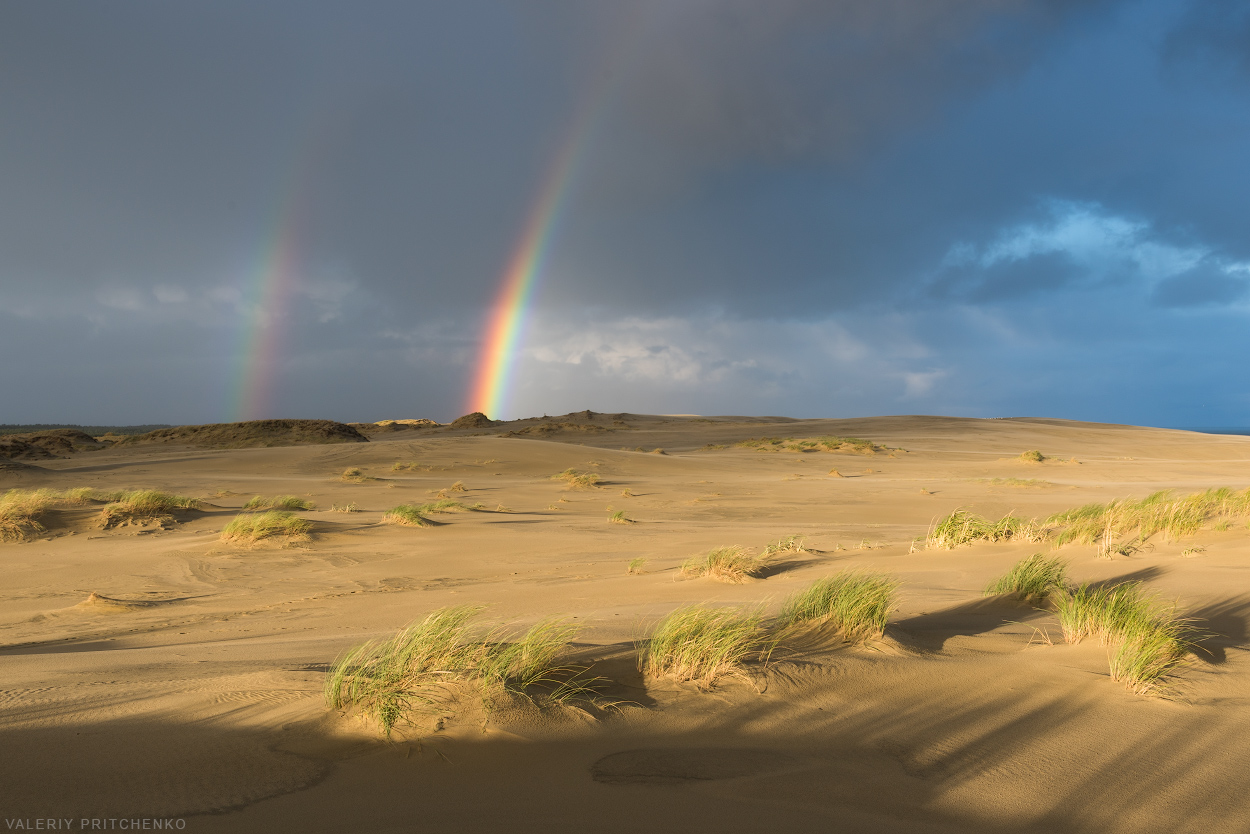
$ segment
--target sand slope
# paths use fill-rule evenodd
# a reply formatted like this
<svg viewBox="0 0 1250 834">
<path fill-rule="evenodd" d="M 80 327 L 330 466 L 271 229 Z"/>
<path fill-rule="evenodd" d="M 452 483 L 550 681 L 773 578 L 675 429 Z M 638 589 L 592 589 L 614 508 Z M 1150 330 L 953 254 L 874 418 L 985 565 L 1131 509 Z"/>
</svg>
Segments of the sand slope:
<svg viewBox="0 0 1250 834">
<path fill-rule="evenodd" d="M 0 471 L 0 488 L 153 487 L 203 498 L 205 507 L 170 524 L 100 529 L 90 508 L 57 510 L 37 541 L 0 545 L 0 769 L 5 817 L 188 816 L 187 831 L 591 830 L 595 831 L 1242 832 L 1250 829 L 1250 671 L 1245 650 L 1250 619 L 1250 535 L 1242 526 L 1149 547 L 1126 559 L 1095 561 L 1093 547 L 1065 547 L 1076 580 L 1140 579 L 1180 604 L 1211 633 L 1172 699 L 1133 696 L 1108 678 L 1105 648 L 1061 643 L 1053 614 L 982 598 L 981 588 L 1018 559 L 1049 545 L 981 544 L 949 551 L 911 549 L 934 518 L 962 506 L 987 515 L 1044 515 L 1076 505 L 1158 490 L 1250 485 L 1250 439 L 1040 419 L 988 420 L 918 417 L 807 421 L 778 418 L 669 418 L 584 413 L 497 425 L 388 431 L 367 443 L 214 450 L 169 443 L 117 447 Z M 541 710 L 518 703 L 487 715 L 470 702 L 451 720 L 407 728 L 389 743 L 355 717 L 327 711 L 321 693 L 324 668 L 346 647 L 393 630 L 443 605 L 484 604 L 491 619 L 524 625 L 555 613 L 577 618 L 581 658 L 613 677 L 612 696 L 633 704 L 609 715 Z M 632 662 L 633 641 L 655 619 L 682 604 L 705 601 L 778 604 L 787 593 L 847 566 L 887 571 L 902 579 L 902 602 L 884 639 L 864 648 L 828 647 L 793 655 L 712 691 L 640 678 Z M 294 547 L 231 548 L 217 540 L 222 527 L 256 494 L 295 494 L 316 502 L 313 541 Z M 814 550 L 786 558 L 767 578 L 739 585 L 680 579 L 675 569 L 687 556 L 725 543 L 756 547 L 799 532 Z M 483 511 L 440 516 L 436 527 L 413 529 L 379 523 L 390 506 L 428 501 L 458 480 Z M 857 436 L 897 450 L 872 454 L 759 450 L 732 445 L 747 438 Z M 550 476 L 570 467 L 599 474 L 600 488 L 570 491 Z M 1027 465 L 1017 455 L 1037 448 L 1051 459 Z M 609 510 L 625 510 L 634 524 L 607 524 Z M 370 480 L 344 482 L 346 467 L 359 467 Z M 625 574 L 634 558 L 648 559 L 642 575 Z M 330 512 L 352 502 L 361 512 Z"/>
</svg>

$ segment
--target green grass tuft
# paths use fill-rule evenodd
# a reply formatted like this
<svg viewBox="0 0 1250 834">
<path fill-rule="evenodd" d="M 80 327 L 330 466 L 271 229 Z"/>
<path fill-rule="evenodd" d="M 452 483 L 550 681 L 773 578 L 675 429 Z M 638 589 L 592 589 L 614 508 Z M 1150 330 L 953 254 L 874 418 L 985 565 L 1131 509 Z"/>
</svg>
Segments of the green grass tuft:
<svg viewBox="0 0 1250 834">
<path fill-rule="evenodd" d="M 1096 637 L 1110 650 L 1109 663 L 1111 678 L 1124 683 L 1131 692 L 1145 694 L 1165 689 L 1179 666 L 1191 651 L 1197 634 L 1188 621 L 1178 616 L 1175 606 L 1146 594 L 1140 582 L 1127 582 L 1107 587 L 1093 587 L 1087 584 L 1056 596 L 1057 611 L 1066 642 L 1075 643 L 1089 637 Z"/>
<path fill-rule="evenodd" d="M 705 554 L 692 557 L 682 564 L 680 571 L 683 576 L 706 577 L 725 582 L 738 583 L 761 574 L 767 566 L 767 559 L 761 556 L 756 556 L 739 545 L 718 547 Z"/>
<path fill-rule="evenodd" d="M 693 682 L 703 688 L 711 687 L 718 679 L 728 674 L 740 673 L 744 663 L 750 660 L 766 661 L 775 647 L 776 639 L 768 634 L 761 611 L 693 605 L 676 610 L 659 622 L 639 647 L 639 667 L 645 675 Z"/>
<path fill-rule="evenodd" d="M 1024 601 L 1040 602 L 1049 599 L 1051 595 L 1065 590 L 1067 586 L 1067 563 L 1058 558 L 1047 558 L 1043 554 L 1037 553 L 1018 562 L 1008 573 L 989 584 L 984 591 L 984 596 L 1011 594 Z"/>
<path fill-rule="evenodd" d="M 628 518 L 623 510 L 619 510 L 612 513 L 608 518 L 608 523 L 623 524 L 630 524 L 635 523 L 633 519 Z"/>
<path fill-rule="evenodd" d="M 256 514 L 239 515 L 224 527 L 221 536 L 221 540 L 237 544 L 252 544 L 265 539 L 284 538 L 289 542 L 308 540 L 312 523 L 289 512 L 272 510 Z"/>
<path fill-rule="evenodd" d="M 266 497 L 257 495 L 243 506 L 242 510 L 264 510 L 268 509 L 309 511 L 315 509 L 315 503 L 293 495 L 275 496 Z"/>
<path fill-rule="evenodd" d="M 1047 459 L 1039 450 L 1029 450 L 1022 453 L 1019 457 L 1021 461 L 1029 463 L 1041 463 Z"/>
<path fill-rule="evenodd" d="M 886 575 L 855 571 L 846 571 L 817 581 L 792 596 L 783 603 L 779 621 L 783 627 L 793 628 L 807 624 L 826 623 L 841 632 L 848 642 L 857 642 L 882 636 L 890 614 L 897 606 L 898 581 Z"/>
<path fill-rule="evenodd" d="M 643 568 L 648 560 L 640 557 L 629 561 L 627 569 L 627 574 L 634 575 L 640 575 L 646 572 Z"/>
<path fill-rule="evenodd" d="M 130 490 L 107 494 L 112 501 L 102 509 L 102 523 L 107 528 L 126 521 L 137 520 L 159 519 L 166 517 L 175 510 L 185 510 L 199 508 L 200 502 L 194 498 L 152 490 Z"/>
<path fill-rule="evenodd" d="M 47 529 L 41 522 L 41 516 L 51 508 L 56 501 L 55 494 L 48 490 L 21 490 L 16 489 L 7 491 L 0 499 L 0 541 L 23 541 Z"/>
<path fill-rule="evenodd" d="M 481 609 L 466 606 L 440 609 L 385 640 L 373 641 L 354 647 L 339 658 L 327 673 L 324 692 L 328 705 L 335 709 L 354 708 L 377 721 L 388 735 L 401 720 L 411 720 L 413 714 L 447 705 L 466 686 L 479 685 L 485 701 L 502 692 L 525 694 L 531 687 L 540 687 L 557 703 L 589 693 L 590 682 L 579 680 L 580 669 L 560 663 L 578 629 L 560 619 L 544 619 L 519 636 L 509 638 L 501 629 L 482 636 L 469 622 Z"/>
</svg>

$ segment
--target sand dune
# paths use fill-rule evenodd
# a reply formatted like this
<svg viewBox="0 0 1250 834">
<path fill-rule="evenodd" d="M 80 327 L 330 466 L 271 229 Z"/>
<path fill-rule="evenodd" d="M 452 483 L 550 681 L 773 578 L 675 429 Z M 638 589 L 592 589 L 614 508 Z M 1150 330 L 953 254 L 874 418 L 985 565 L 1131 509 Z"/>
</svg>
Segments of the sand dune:
<svg viewBox="0 0 1250 834">
<path fill-rule="evenodd" d="M 1108 675 L 1108 650 L 1095 640 L 1064 644 L 1054 612 L 981 594 L 988 582 L 1049 543 L 1004 540 L 939 550 L 922 546 L 932 521 L 961 507 L 987 517 L 1040 517 L 1095 501 L 1250 485 L 1250 438 L 1039 419 L 975 420 L 922 416 L 840 420 L 582 413 L 497 424 L 475 418 L 445 426 L 392 422 L 365 442 L 221 449 L 224 428 L 201 438 L 171 430 L 157 443 L 131 443 L 0 469 L 0 489 L 156 489 L 200 499 L 199 507 L 157 522 L 101 527 L 98 504 L 55 505 L 27 541 L 0 543 L 0 747 L 5 818 L 184 817 L 193 831 L 515 831 L 1242 832 L 1250 829 L 1250 669 L 1248 662 L 1250 536 L 1242 520 L 1171 541 L 1156 535 L 1130 555 L 1099 560 L 1095 544 L 1060 548 L 1075 582 L 1137 581 L 1178 605 L 1207 633 L 1164 695 L 1136 696 Z M 328 710 L 322 691 L 327 667 L 348 647 L 393 633 L 439 607 L 483 605 L 482 619 L 519 629 L 556 614 L 580 626 L 573 659 L 604 677 L 602 705 L 564 708 L 507 698 L 487 709 L 473 696 L 397 729 L 390 739 L 350 710 Z M 660 617 L 688 603 L 763 605 L 773 614 L 787 595 L 839 570 L 884 571 L 902 583 L 885 635 L 861 645 L 815 640 L 704 689 L 639 673 L 635 643 Z M 256 496 L 298 496 L 316 508 L 294 512 L 313 523 L 310 541 L 264 540 L 246 548 L 221 541 L 221 530 Z M 807 546 L 778 558 L 760 578 L 734 584 L 681 576 L 686 558 L 726 544 L 755 549 L 799 533 Z M 441 493 L 473 511 L 430 514 L 427 528 L 382 523 L 391 507 L 433 504 Z M 580 487 L 555 475 L 569 469 L 597 476 Z M 871 447 L 816 441 L 831 436 L 869 439 Z M 606 523 L 620 510 L 633 524 Z"/>
</svg>

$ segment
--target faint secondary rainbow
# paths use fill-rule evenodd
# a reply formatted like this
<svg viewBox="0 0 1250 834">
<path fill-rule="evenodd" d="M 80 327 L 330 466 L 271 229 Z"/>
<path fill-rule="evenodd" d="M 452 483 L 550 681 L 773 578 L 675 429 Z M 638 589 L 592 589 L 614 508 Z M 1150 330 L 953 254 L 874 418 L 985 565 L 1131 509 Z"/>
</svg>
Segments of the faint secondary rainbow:
<svg viewBox="0 0 1250 834">
<path fill-rule="evenodd" d="M 283 212 L 285 219 L 276 226 L 277 230 L 268 243 L 253 272 L 242 300 L 245 316 L 241 342 L 238 349 L 240 365 L 233 394 L 233 420 L 261 419 L 275 416 L 272 412 L 276 372 L 280 354 L 286 309 L 298 266 L 298 224 L 289 212 Z"/>
</svg>

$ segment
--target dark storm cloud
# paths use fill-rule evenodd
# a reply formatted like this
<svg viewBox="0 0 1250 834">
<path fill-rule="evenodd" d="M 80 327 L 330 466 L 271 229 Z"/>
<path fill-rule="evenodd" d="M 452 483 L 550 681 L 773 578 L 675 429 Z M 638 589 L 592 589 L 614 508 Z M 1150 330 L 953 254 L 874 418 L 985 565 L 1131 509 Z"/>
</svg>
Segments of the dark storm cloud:
<svg viewBox="0 0 1250 834">
<path fill-rule="evenodd" d="M 285 233 L 297 256 L 288 302 L 263 316 L 280 332 L 273 395 L 281 413 L 341 417 L 456 416 L 478 347 L 483 316 L 557 152 L 576 124 L 589 124 L 552 241 L 519 379 L 518 402 L 537 412 L 568 408 L 819 412 L 1031 410 L 1131 419 L 1133 380 L 1173 361 L 1155 346 L 1159 333 L 1178 333 L 1175 368 L 1194 367 L 1193 355 L 1238 346 L 1250 244 L 1244 225 L 1250 191 L 1250 88 L 1246 83 L 1250 15 L 1237 5 L 1183 0 L 1048 2 L 1042 0 L 589 2 L 557 1 L 464 3 L 134 3 L 69 7 L 27 1 L 0 8 L 0 349 L 32 358 L 0 373 L 5 389 L 31 392 L 8 404 L 7 420 L 174 421 L 228 418 L 255 312 L 253 290 L 277 235 Z M 1056 399 L 1007 385 L 1008 361 L 1055 386 Z M 1107 357 L 1123 363 L 1117 383 L 1072 380 Z M 1242 403 L 1232 391 L 1215 406 L 1231 415 Z M 732 406 L 745 390 L 758 399 L 752 408 Z"/>
</svg>

